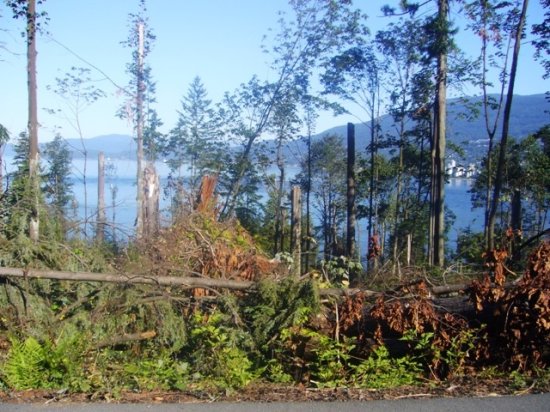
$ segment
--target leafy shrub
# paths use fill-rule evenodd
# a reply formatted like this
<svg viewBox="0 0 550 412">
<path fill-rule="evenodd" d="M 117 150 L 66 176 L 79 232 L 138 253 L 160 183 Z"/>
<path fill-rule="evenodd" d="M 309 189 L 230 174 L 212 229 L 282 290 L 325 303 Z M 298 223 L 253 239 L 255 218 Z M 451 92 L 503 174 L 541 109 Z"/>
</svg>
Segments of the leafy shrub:
<svg viewBox="0 0 550 412">
<path fill-rule="evenodd" d="M 256 346 L 266 354 L 270 353 L 272 344 L 280 335 L 281 331 L 291 326 L 302 325 L 314 314 L 319 312 L 319 298 L 316 286 L 313 282 L 301 282 L 289 277 L 277 283 L 272 281 L 266 280 L 260 282 L 256 291 L 250 294 L 247 299 L 243 302 L 242 309 L 246 324 L 248 325 Z"/>
<path fill-rule="evenodd" d="M 216 311 L 208 315 L 197 310 L 191 320 L 189 342 L 187 349 L 188 356 L 192 367 L 194 379 L 203 382 L 207 379 L 215 386 L 227 389 L 237 389 L 248 385 L 259 374 L 253 370 L 253 364 L 243 347 L 250 349 L 249 338 L 242 331 L 226 326 L 227 318 L 221 313 Z"/>
<path fill-rule="evenodd" d="M 161 357 L 150 359 L 139 359 L 134 362 L 124 365 L 124 373 L 131 389 L 138 390 L 153 390 L 157 389 L 168 390 L 184 390 L 187 386 L 189 379 L 189 363 L 166 356 L 159 356 Z"/>
<path fill-rule="evenodd" d="M 404 385 L 414 385 L 420 382 L 422 371 L 420 364 L 408 356 L 397 358 L 391 357 L 389 352 L 385 346 L 380 346 L 365 360 L 361 362 L 353 368 L 353 373 L 350 380 L 354 386 L 363 388 L 378 389 L 391 388 Z"/>
<path fill-rule="evenodd" d="M 324 277 L 338 286 L 343 287 L 348 287 L 350 283 L 350 278 L 356 278 L 358 274 L 360 274 L 363 269 L 361 263 L 349 258 L 345 256 L 340 256 L 329 260 L 323 260 L 321 263 L 321 267 Z"/>
<path fill-rule="evenodd" d="M 434 364 L 440 369 L 448 370 L 447 375 L 460 375 L 468 359 L 475 351 L 476 331 L 471 329 L 463 329 L 456 332 L 455 335 L 448 338 L 448 344 L 443 348 L 436 340 L 436 335 L 432 332 L 426 332 L 421 334 L 413 330 L 407 330 L 401 339 L 409 342 L 413 345 L 413 349 L 419 359 L 423 360 L 425 365 L 429 368 Z"/>
</svg>

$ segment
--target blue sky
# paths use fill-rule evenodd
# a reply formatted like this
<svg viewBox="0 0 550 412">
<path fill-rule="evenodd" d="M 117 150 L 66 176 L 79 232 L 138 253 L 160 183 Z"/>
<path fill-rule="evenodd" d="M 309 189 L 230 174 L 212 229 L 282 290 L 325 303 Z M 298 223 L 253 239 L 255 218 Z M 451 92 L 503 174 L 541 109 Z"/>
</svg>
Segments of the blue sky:
<svg viewBox="0 0 550 412">
<path fill-rule="evenodd" d="M 277 31 L 278 10 L 289 10 L 286 0 L 147 0 L 151 26 L 157 38 L 149 60 L 153 76 L 157 83 L 157 111 L 164 123 L 165 133 L 176 124 L 180 101 L 194 77 L 200 76 L 212 101 L 219 101 L 225 91 L 232 91 L 255 75 L 262 79 L 268 79 L 274 75 L 269 69 L 268 56 L 261 52 L 262 39 L 270 27 Z M 50 17 L 48 31 L 53 38 L 105 72 L 119 85 L 126 85 L 128 79 L 124 67 L 130 59 L 130 51 L 119 44 L 128 34 L 128 13 L 137 11 L 138 0 L 46 0 L 42 7 Z M 0 77 L 1 81 L 0 122 L 15 136 L 25 129 L 27 120 L 26 62 L 25 41 L 19 34 L 23 28 L 23 22 L 14 20 L 2 2 L 0 6 L 0 41 L 7 50 L 0 50 Z M 43 36 L 38 41 L 39 108 L 64 109 L 64 103 L 52 92 L 46 89 L 73 66 L 85 67 L 84 63 L 56 43 Z M 89 107 L 81 114 L 82 128 L 85 138 L 112 133 L 132 134 L 132 126 L 114 116 L 124 100 L 107 80 L 96 83 L 108 94 L 106 98 Z M 548 81 L 543 82 L 541 65 L 532 61 L 532 51 L 524 47 L 515 91 L 519 94 L 540 93 L 550 89 Z M 65 138 L 77 137 L 76 133 L 62 117 L 50 115 L 40 109 L 40 141 L 50 140 L 58 129 Z M 373 33 L 389 21 L 380 17 L 380 7 L 386 3 L 397 3 L 397 0 L 355 0 L 355 5 L 362 8 L 370 17 L 368 23 Z M 317 132 L 358 119 L 350 115 L 335 118 L 328 112 L 319 117 Z M 539 21 L 542 12 L 537 0 L 530 4 L 530 21 Z M 474 51 L 472 38 L 462 33 L 457 40 L 464 49 Z M 98 73 L 92 76 L 98 80 L 103 77 Z"/>
</svg>

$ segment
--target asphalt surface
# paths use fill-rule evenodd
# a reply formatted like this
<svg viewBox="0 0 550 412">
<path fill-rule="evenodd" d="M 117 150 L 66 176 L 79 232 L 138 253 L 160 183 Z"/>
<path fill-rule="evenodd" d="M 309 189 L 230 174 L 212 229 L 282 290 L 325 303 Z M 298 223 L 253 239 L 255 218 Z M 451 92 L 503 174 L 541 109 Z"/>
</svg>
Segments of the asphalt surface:
<svg viewBox="0 0 550 412">
<path fill-rule="evenodd" d="M 254 402 L 232 403 L 193 403 L 171 404 L 125 404 L 99 403 L 79 404 L 75 403 L 23 404 L 12 404 L 0 403 L 0 412 L 52 412 L 56 411 L 93 412 L 146 412 L 150 411 L 167 412 L 183 411 L 188 412 L 203 412 L 207 411 L 220 412 L 276 412 L 283 411 L 316 412 L 334 411 L 341 412 L 396 412 L 400 411 L 415 412 L 464 412 L 468 411 L 483 412 L 550 412 L 550 393 L 545 394 L 517 396 L 511 397 L 456 398 L 420 399 L 405 399 L 388 401 L 340 402 L 293 402 L 283 403 L 279 402 L 269 403 Z"/>
</svg>

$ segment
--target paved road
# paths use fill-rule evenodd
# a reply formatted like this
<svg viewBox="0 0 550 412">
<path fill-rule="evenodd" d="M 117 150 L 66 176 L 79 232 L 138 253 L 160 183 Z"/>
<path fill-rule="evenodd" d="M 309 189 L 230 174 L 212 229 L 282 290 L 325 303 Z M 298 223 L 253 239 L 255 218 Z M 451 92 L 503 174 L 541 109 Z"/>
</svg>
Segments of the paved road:
<svg viewBox="0 0 550 412">
<path fill-rule="evenodd" d="M 406 399 L 391 401 L 340 402 L 260 403 L 196 403 L 174 404 L 108 404 L 104 403 L 84 404 L 57 403 L 53 404 L 0 404 L 0 412 L 126 412 L 147 412 L 151 411 L 166 412 L 182 411 L 187 412 L 275 412 L 286 411 L 309 412 L 327 412 L 331 411 L 344 412 L 396 412 L 400 411 L 415 412 L 465 412 L 469 411 L 482 412 L 550 412 L 550 393 L 546 394 L 520 396 L 512 397 L 456 398 L 432 399 Z"/>
</svg>

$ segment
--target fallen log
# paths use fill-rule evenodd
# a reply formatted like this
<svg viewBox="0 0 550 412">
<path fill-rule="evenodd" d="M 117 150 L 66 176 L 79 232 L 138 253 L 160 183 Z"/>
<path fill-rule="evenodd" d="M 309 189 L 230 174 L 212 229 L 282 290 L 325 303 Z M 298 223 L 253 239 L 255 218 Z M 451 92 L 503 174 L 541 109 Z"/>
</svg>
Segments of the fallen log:
<svg viewBox="0 0 550 412">
<path fill-rule="evenodd" d="M 246 290 L 252 288 L 256 282 L 248 281 L 239 281 L 228 279 L 216 279 L 200 277 L 192 277 L 184 276 L 180 277 L 170 276 L 153 276 L 118 274 L 110 274 L 87 272 L 75 272 L 44 270 L 0 267 L 0 277 L 12 277 L 42 279 L 49 279 L 73 281 L 108 282 L 109 283 L 132 284 L 146 284 L 164 286 L 180 286 L 192 288 L 222 288 L 236 290 Z"/>
<path fill-rule="evenodd" d="M 64 280 L 69 281 L 82 281 L 127 284 L 145 284 L 163 286 L 179 286 L 191 289 L 200 288 L 224 289 L 242 291 L 254 289 L 258 283 L 253 281 L 187 276 L 153 276 L 104 273 L 59 271 L 0 267 L 0 278 L 5 277 Z M 340 297 L 351 296 L 361 293 L 366 297 L 375 297 L 386 293 L 358 288 L 343 289 L 339 288 L 323 288 L 318 291 L 321 297 Z M 435 286 L 429 289 L 431 294 L 438 296 L 454 293 L 465 292 L 470 288 L 469 284 Z"/>
<path fill-rule="evenodd" d="M 177 286 L 189 288 L 200 288 L 225 289 L 242 291 L 251 290 L 257 286 L 257 282 L 239 280 L 199 277 L 194 277 L 184 276 L 180 277 L 172 276 L 152 276 L 121 274 L 111 274 L 87 272 L 74 272 L 16 268 L 0 267 L 0 278 L 5 277 L 10 277 L 34 279 L 49 279 L 71 281 L 78 281 L 101 282 L 125 284 L 145 284 L 163 286 Z M 332 296 L 337 297 L 350 296 L 360 292 L 367 296 L 377 296 L 382 293 L 368 290 L 356 289 L 325 288 L 319 290 L 320 296 Z"/>
</svg>

